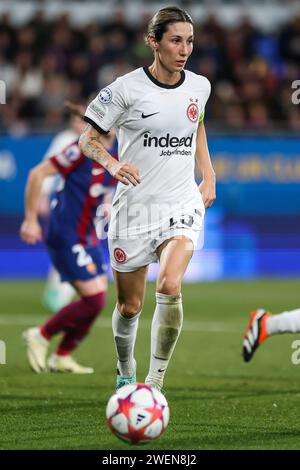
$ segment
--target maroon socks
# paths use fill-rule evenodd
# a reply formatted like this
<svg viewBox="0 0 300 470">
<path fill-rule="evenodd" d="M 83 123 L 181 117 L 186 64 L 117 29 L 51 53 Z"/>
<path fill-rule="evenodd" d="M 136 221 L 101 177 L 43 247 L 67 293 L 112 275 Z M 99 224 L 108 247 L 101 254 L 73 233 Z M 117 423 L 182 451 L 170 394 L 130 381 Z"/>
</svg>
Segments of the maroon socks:
<svg viewBox="0 0 300 470">
<path fill-rule="evenodd" d="M 106 301 L 106 292 L 102 292 L 91 296 L 83 297 L 77 301 L 71 303 L 64 307 L 55 314 L 44 324 L 40 328 L 41 334 L 48 340 L 50 340 L 52 336 L 60 332 L 64 332 L 65 333 L 57 349 L 56 354 L 65 355 L 69 354 L 88 333 L 92 324 L 98 315 L 104 308 Z"/>
</svg>

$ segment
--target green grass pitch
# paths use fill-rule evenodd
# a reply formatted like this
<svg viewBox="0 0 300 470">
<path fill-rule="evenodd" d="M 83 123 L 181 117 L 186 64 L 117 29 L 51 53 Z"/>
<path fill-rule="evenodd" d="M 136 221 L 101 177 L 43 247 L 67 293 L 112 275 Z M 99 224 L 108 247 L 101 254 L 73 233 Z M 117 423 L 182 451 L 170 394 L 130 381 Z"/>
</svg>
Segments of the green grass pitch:
<svg viewBox="0 0 300 470">
<path fill-rule="evenodd" d="M 185 317 L 184 326 L 166 377 L 165 386 L 171 413 L 170 423 L 166 432 L 160 439 L 142 448 L 149 449 L 299 449 L 300 419 L 299 411 L 300 395 L 300 366 L 291 364 L 292 344 L 300 335 L 286 335 L 273 337 L 259 349 L 251 363 L 244 364 L 241 357 L 241 338 L 248 321 L 249 312 L 256 307 L 263 306 L 275 312 L 300 307 L 299 280 L 262 280 L 250 282 L 226 282 L 185 285 L 183 289 Z M 115 300 L 113 287 L 111 285 L 108 305 L 89 336 L 74 355 L 81 363 L 95 367 L 96 373 L 90 376 L 50 374 L 37 375 L 30 371 L 25 358 L 25 350 L 20 337 L 25 328 L 41 323 L 49 314 L 40 304 L 43 282 L 0 282 L 0 339 L 6 342 L 6 365 L 0 365 L 0 449 L 128 449 L 128 445 L 118 440 L 108 429 L 105 418 L 106 403 L 113 391 L 115 380 L 115 354 L 110 325 L 110 316 Z M 154 285 L 149 283 L 145 306 L 140 323 L 136 352 L 138 367 L 138 380 L 142 382 L 147 372 L 150 343 L 150 326 L 154 303 Z"/>
</svg>

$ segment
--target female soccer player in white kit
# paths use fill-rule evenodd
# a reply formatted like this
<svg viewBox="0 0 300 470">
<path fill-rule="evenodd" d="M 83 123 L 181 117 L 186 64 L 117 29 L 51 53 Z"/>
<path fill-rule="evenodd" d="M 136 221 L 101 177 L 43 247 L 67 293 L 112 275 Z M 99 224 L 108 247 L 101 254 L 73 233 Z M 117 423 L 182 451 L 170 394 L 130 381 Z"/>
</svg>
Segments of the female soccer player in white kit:
<svg viewBox="0 0 300 470">
<path fill-rule="evenodd" d="M 139 68 L 119 78 L 100 92 L 87 108 L 85 119 L 89 124 L 80 139 L 80 148 L 85 155 L 103 165 L 119 182 L 112 206 L 112 212 L 109 233 L 109 247 L 118 300 L 112 317 L 113 332 L 118 359 L 117 389 L 126 384 L 136 382 L 136 362 L 134 358 L 134 348 L 139 316 L 143 306 L 148 265 L 158 259 L 160 263 L 156 292 L 156 306 L 151 327 L 151 352 L 150 367 L 145 382 L 161 390 L 166 370 L 182 327 L 183 315 L 181 292 L 181 281 L 202 231 L 205 208 L 211 206 L 215 198 L 215 175 L 209 156 L 203 119 L 205 106 L 210 93 L 210 83 L 206 78 L 183 69 L 193 49 L 193 23 L 191 17 L 178 7 L 168 7 L 158 11 L 149 23 L 147 41 L 154 54 L 154 61 L 150 67 Z M 105 149 L 101 141 L 101 134 L 107 134 L 112 127 L 116 127 L 119 146 L 119 162 L 115 161 Z M 202 176 L 202 181 L 199 188 L 195 181 L 195 157 Z"/>
</svg>

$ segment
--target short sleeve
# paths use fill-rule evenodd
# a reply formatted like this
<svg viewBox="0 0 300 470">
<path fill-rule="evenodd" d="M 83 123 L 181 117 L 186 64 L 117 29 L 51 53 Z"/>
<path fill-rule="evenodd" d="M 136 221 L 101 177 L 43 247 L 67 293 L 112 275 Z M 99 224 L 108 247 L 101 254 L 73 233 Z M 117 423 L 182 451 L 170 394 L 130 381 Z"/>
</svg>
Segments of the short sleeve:
<svg viewBox="0 0 300 470">
<path fill-rule="evenodd" d="M 204 96 L 203 107 L 199 115 L 199 123 L 203 122 L 204 121 L 205 113 L 205 107 L 211 92 L 211 85 L 209 81 L 206 77 L 201 77 L 203 81 L 202 84 L 203 89 L 204 87 Z"/>
<path fill-rule="evenodd" d="M 204 110 L 200 113 L 199 118 L 199 123 L 203 122 L 204 121 L 205 113 L 205 109 L 202 109 Z"/>
<path fill-rule="evenodd" d="M 84 160 L 85 158 L 81 152 L 78 146 L 77 141 L 67 147 L 60 153 L 54 156 L 50 157 L 51 162 L 63 176 L 66 176 L 76 169 Z"/>
<path fill-rule="evenodd" d="M 91 102 L 87 108 L 84 119 L 94 127 L 99 133 L 106 134 L 114 127 L 118 127 L 124 117 L 127 113 L 126 92 L 122 78 L 118 78 L 117 80 L 107 87 L 103 88 L 95 99 Z"/>
</svg>

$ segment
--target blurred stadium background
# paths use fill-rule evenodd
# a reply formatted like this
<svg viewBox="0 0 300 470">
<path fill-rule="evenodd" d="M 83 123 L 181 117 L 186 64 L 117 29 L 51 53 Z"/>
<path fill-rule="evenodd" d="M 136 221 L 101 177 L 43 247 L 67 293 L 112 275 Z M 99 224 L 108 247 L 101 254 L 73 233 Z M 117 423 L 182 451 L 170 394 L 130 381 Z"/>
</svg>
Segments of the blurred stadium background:
<svg viewBox="0 0 300 470">
<path fill-rule="evenodd" d="M 212 94 L 207 106 L 205 119 L 211 153 L 218 179 L 216 204 L 207 211 L 205 249 L 196 251 L 185 280 L 206 281 L 183 285 L 185 313 L 184 328 L 166 379 L 167 396 L 171 407 L 171 420 L 166 434 L 153 445 L 153 449 L 299 449 L 299 370 L 291 361 L 291 345 L 296 335 L 273 338 L 257 354 L 254 361 L 246 366 L 241 359 L 241 338 L 251 309 L 262 306 L 276 312 L 299 306 L 300 246 L 300 116 L 299 93 L 300 65 L 300 6 L 298 1 L 174 1 L 188 10 L 196 21 L 195 51 L 187 67 L 209 78 L 212 83 Z M 62 103 L 66 98 L 79 103 L 121 74 L 151 62 L 151 54 L 142 40 L 148 18 L 158 9 L 174 2 L 110 1 L 0 1 L 0 165 L 0 346 L 7 345 L 6 365 L 0 353 L 0 421 L 1 449 L 129 449 L 108 432 L 105 417 L 105 406 L 114 386 L 115 355 L 111 332 L 111 314 L 115 301 L 114 287 L 110 284 L 107 307 L 78 351 L 78 361 L 96 368 L 96 373 L 88 377 L 63 374 L 33 374 L 29 370 L 20 338 L 25 327 L 41 324 L 49 312 L 40 304 L 49 263 L 43 244 L 30 248 L 20 241 L 18 233 L 23 213 L 24 186 L 29 169 L 41 160 L 54 136 L 67 125 Z M 147 374 L 149 336 L 154 305 L 155 283 L 149 283 L 137 343 L 138 381 Z M 4 83 L 6 90 L 6 104 L 3 99 Z M 156 274 L 153 266 L 150 277 Z"/>
<path fill-rule="evenodd" d="M 300 4 L 295 1 L 189 1 L 175 2 L 189 11 L 196 22 L 194 51 L 187 68 L 209 77 L 212 84 L 212 94 L 206 109 L 206 123 L 211 154 L 218 177 L 217 200 L 213 208 L 207 211 L 205 249 L 196 253 L 186 276 L 187 281 L 300 275 L 300 105 L 292 102 L 293 85 L 300 77 Z M 18 232 L 23 212 L 23 197 L 25 182 L 29 169 L 41 160 L 54 135 L 67 125 L 62 103 L 67 99 L 79 103 L 84 102 L 90 94 L 111 82 L 114 78 L 135 68 L 151 63 L 151 52 L 144 44 L 143 35 L 149 17 L 158 9 L 173 2 L 109 1 L 60 1 L 0 1 L 0 78 L 6 89 L 6 103 L 0 104 L 0 277 L 4 279 L 44 278 L 48 269 L 48 258 L 43 246 L 28 247 L 19 240 Z"/>
</svg>

